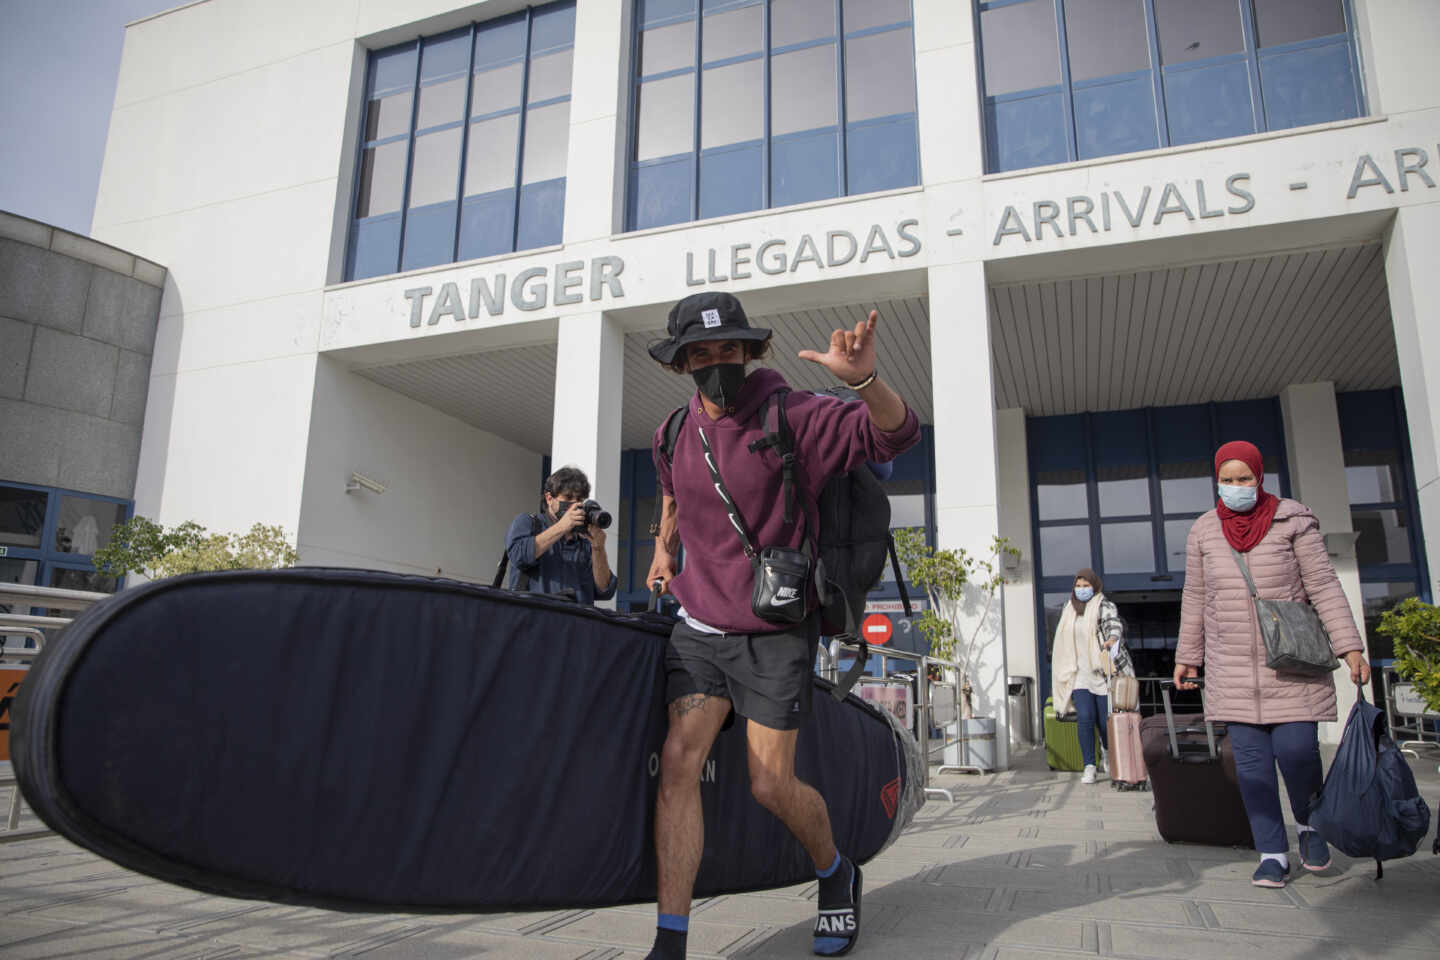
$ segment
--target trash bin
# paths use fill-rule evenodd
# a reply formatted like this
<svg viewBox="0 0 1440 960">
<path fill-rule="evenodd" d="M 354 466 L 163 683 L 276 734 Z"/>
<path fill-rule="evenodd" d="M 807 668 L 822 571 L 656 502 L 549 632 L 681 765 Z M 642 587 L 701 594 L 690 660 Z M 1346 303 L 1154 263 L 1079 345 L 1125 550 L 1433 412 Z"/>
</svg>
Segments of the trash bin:
<svg viewBox="0 0 1440 960">
<path fill-rule="evenodd" d="M 1012 750 L 1018 750 L 1034 744 L 1031 713 L 1033 678 L 1024 676 L 1008 676 L 1007 681 L 1007 693 L 1009 701 L 1010 723 L 1010 745 Z"/>
</svg>

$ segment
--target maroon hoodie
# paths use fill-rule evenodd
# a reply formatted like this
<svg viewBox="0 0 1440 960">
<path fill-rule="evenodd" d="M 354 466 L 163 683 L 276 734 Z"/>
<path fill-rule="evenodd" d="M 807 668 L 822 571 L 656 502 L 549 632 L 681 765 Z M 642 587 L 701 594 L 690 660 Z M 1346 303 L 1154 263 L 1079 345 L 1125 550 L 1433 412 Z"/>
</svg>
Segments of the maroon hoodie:
<svg viewBox="0 0 1440 960">
<path fill-rule="evenodd" d="M 712 421 L 695 392 L 669 464 L 658 453 L 665 425 L 658 427 L 651 447 L 662 490 L 676 500 L 679 535 L 685 550 L 684 568 L 671 583 L 671 590 L 690 616 L 714 628 L 741 633 L 772 632 L 783 628 L 760 619 L 751 612 L 752 569 L 704 462 L 698 428 L 704 428 L 723 480 L 743 518 L 756 549 L 773 546 L 800 549 L 804 530 L 799 513 L 788 526 L 783 517 L 783 485 L 780 458 L 771 448 L 752 453 L 747 446 L 765 435 L 757 413 L 765 398 L 788 386 L 779 372 L 763 367 L 749 374 L 738 398 L 735 413 Z M 915 444 L 920 438 L 919 418 L 909 408 L 900 429 L 886 433 L 872 423 L 866 405 L 797 390 L 787 396 L 786 418 L 795 436 L 797 502 L 805 508 L 812 545 L 817 532 L 817 499 L 826 481 L 866 462 L 889 462 Z M 812 582 L 810 601 L 812 609 L 816 601 Z"/>
</svg>

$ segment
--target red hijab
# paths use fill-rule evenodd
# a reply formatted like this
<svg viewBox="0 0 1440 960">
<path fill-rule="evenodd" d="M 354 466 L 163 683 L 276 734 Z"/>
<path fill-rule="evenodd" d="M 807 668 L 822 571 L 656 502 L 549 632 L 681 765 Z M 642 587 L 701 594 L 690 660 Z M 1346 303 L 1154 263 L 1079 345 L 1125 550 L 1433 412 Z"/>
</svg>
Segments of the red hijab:
<svg viewBox="0 0 1440 960">
<path fill-rule="evenodd" d="M 1222 445 L 1215 454 L 1214 466 L 1217 479 L 1222 464 L 1231 460 L 1239 460 L 1245 463 L 1259 482 L 1257 502 L 1254 508 L 1244 514 L 1234 511 L 1227 507 L 1222 500 L 1217 500 L 1217 510 L 1226 539 L 1238 552 L 1247 552 L 1261 541 L 1269 529 L 1279 504 L 1279 499 L 1263 489 L 1263 464 L 1260 452 L 1253 444 L 1243 441 L 1232 441 Z"/>
</svg>

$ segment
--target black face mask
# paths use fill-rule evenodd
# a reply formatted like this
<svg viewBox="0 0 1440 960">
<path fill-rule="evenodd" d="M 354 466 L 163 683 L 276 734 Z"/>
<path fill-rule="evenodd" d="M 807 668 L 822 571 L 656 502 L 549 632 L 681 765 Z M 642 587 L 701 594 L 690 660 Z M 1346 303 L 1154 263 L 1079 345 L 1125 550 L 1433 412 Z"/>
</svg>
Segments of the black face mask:
<svg viewBox="0 0 1440 960">
<path fill-rule="evenodd" d="M 692 376 L 701 394 L 721 408 L 734 406 L 746 378 L 744 363 L 717 363 L 692 372 Z"/>
</svg>

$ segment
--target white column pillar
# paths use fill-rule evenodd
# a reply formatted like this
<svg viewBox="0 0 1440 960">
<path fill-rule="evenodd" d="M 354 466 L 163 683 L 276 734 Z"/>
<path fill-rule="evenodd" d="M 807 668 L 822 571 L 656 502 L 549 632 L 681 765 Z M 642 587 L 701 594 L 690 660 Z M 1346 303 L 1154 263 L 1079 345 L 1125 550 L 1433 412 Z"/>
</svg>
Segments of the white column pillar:
<svg viewBox="0 0 1440 960">
<path fill-rule="evenodd" d="M 1292 494 L 1315 513 L 1351 610 L 1351 614 L 1364 640 L 1363 600 L 1356 557 L 1334 384 L 1330 382 L 1288 385 L 1280 394 Z M 1337 722 L 1320 724 L 1321 742 L 1338 743 L 1346 717 L 1355 700 L 1354 686 L 1348 681 L 1348 671 L 1343 666 L 1335 675 L 1339 713 Z"/>
<path fill-rule="evenodd" d="M 980 110 L 981 100 L 977 68 L 972 4 L 952 0 L 913 0 L 914 41 L 916 50 L 917 103 L 922 172 L 927 185 L 978 178 L 984 173 Z"/>
<path fill-rule="evenodd" d="M 1434 267 L 1440 256 L 1440 203 L 1398 209 L 1386 241 L 1386 270 L 1390 305 L 1403 391 L 1426 560 L 1433 580 L 1440 568 L 1440 274 Z"/>
<path fill-rule="evenodd" d="M 563 239 L 566 244 L 610 236 L 621 223 L 626 138 L 623 134 L 628 95 L 630 12 L 635 5 L 621 0 L 587 0 L 577 5 L 572 77 Z"/>
<path fill-rule="evenodd" d="M 1008 674 L 1032 678 L 1030 732 L 1032 741 L 1037 738 L 1039 711 L 1039 667 L 1035 628 L 1035 574 L 1033 554 L 1025 411 L 1019 407 L 996 411 L 998 461 L 997 466 L 998 525 L 1000 534 L 1021 552 L 1018 567 L 1006 571 L 1008 582 L 1004 589 L 1004 637 Z M 1012 726 L 1021 724 L 1020 718 L 1011 716 Z"/>
<path fill-rule="evenodd" d="M 577 465 L 590 479 L 593 497 L 614 514 L 619 514 L 621 430 L 624 360 L 624 335 L 618 324 L 604 313 L 563 317 L 559 322 L 551 451 L 552 471 L 566 465 Z M 618 556 L 613 527 L 606 539 L 606 552 L 613 570 Z"/>
<path fill-rule="evenodd" d="M 997 484 L 997 435 L 992 383 L 987 290 L 982 262 L 931 267 L 927 275 L 930 310 L 936 480 L 935 509 L 939 545 L 943 548 L 962 548 L 984 556 L 999 528 L 999 498 Z M 975 716 L 996 718 L 996 758 L 1000 769 L 1009 765 L 1009 729 L 1003 596 L 998 594 L 982 620 L 982 606 L 975 604 L 958 644 L 961 657 L 972 633 L 978 628 L 970 681 L 974 691 Z"/>
</svg>

